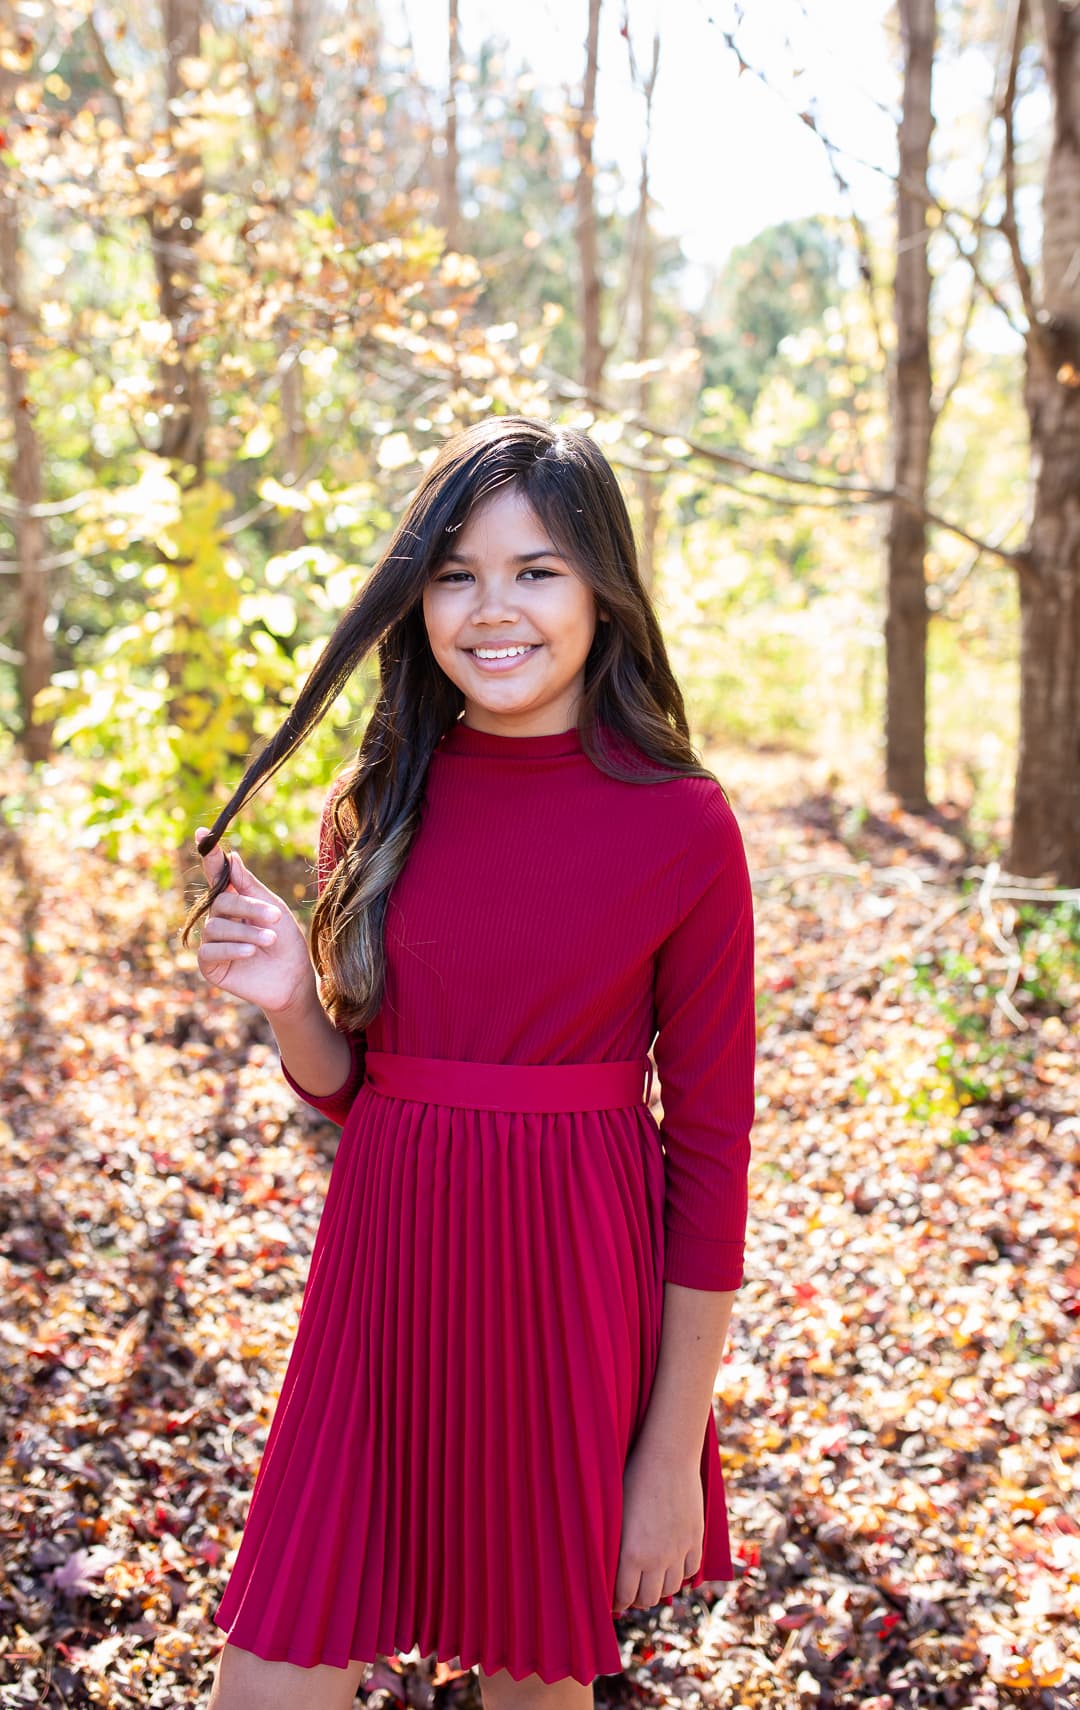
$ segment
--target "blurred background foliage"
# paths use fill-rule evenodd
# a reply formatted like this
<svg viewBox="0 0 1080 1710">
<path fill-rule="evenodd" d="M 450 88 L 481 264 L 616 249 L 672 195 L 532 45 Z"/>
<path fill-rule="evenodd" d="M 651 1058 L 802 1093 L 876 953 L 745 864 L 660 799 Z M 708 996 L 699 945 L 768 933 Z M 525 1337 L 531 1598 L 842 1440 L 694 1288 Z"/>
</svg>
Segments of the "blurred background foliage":
<svg viewBox="0 0 1080 1710">
<path fill-rule="evenodd" d="M 873 781 L 880 763 L 884 694 L 884 492 L 890 486 L 889 297 L 895 226 L 830 212 L 768 226 L 715 265 L 696 299 L 686 291 L 686 258 L 662 211 L 607 159 L 589 161 L 604 407 L 582 395 L 581 145 L 594 139 L 580 78 L 548 88 L 497 38 L 466 62 L 450 29 L 446 87 L 432 89 L 389 36 L 381 7 L 295 8 L 277 0 L 237 30 L 226 7 L 172 0 L 174 54 L 164 48 L 159 18 L 124 3 L 90 10 L 61 0 L 49 14 L 8 4 L 3 72 L 12 116 L 2 158 L 18 221 L 19 372 L 40 461 L 40 557 L 48 679 L 32 696 L 38 761 L 67 757 L 87 770 L 86 820 L 71 832 L 123 858 L 133 836 L 158 846 L 161 872 L 228 798 L 253 750 L 280 724 L 329 631 L 370 570 L 421 470 L 445 435 L 488 411 L 523 411 L 589 427 L 618 468 L 644 544 L 649 578 L 700 744 L 790 750 L 834 776 Z M 1018 603 L 1013 569 L 946 529 L 933 530 L 928 548 L 928 793 L 958 803 L 993 850 L 1007 814 L 1017 733 Z M 1021 538 L 1028 467 L 1020 341 L 1006 337 L 956 244 L 932 221 L 934 366 L 955 375 L 936 427 L 928 487 L 934 510 L 1001 545 Z M 373 659 L 237 831 L 250 855 L 308 844 L 318 798 L 355 743 L 373 692 Z M 9 506 L 0 511 L 7 573 L 0 578 L 0 759 L 26 748 L 24 555 Z M 941 7 L 945 51 L 992 58 L 999 50 L 1000 6 Z M 822 488 L 790 486 L 709 457 L 727 447 L 751 461 L 821 476 Z M 942 162 L 966 142 L 970 115 L 940 113 L 935 147 Z M 639 94 L 649 44 L 629 8 L 622 31 Z M 19 458 L 13 410 L 1 428 L 0 457 Z M 1033 182 L 1042 158 L 1033 140 L 1020 174 Z M 1004 293 L 1007 257 L 982 261 Z M 884 14 L 900 78 L 898 18 Z"/>
</svg>

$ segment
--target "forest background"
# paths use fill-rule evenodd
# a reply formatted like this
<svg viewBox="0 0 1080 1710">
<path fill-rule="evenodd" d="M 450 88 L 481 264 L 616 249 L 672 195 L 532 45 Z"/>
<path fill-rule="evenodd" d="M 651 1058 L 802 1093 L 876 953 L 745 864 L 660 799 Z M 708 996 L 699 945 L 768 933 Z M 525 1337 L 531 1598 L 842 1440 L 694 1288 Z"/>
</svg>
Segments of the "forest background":
<svg viewBox="0 0 1080 1710">
<path fill-rule="evenodd" d="M 1062 305 L 1037 301 L 1051 85 L 1034 20 L 1004 4 L 942 6 L 929 51 L 905 55 L 899 12 L 875 9 L 883 49 L 861 74 L 844 28 L 865 44 L 871 25 L 848 7 L 781 4 L 755 24 L 737 8 L 685 8 L 680 29 L 713 64 L 715 101 L 738 112 L 717 155 L 703 111 L 660 150 L 654 130 L 665 66 L 657 8 L 584 5 L 578 53 L 559 83 L 542 83 L 505 38 L 480 35 L 466 58 L 457 6 L 444 8 L 444 84 L 424 83 L 439 7 L 299 4 L 258 9 L 239 29 L 230 9 L 173 0 L 160 17 L 125 8 L 5 6 L 4 326 L 12 496 L 0 509 L 10 553 L 0 569 L 0 729 L 11 751 L 83 757 L 94 772 L 86 825 L 112 856 L 130 854 L 132 829 L 158 841 L 162 869 L 282 714 L 441 438 L 487 410 L 535 411 L 589 426 L 626 479 L 645 564 L 699 735 L 826 760 L 825 777 L 885 783 L 909 805 L 951 801 L 1025 874 L 1080 878 L 1080 762 L 1076 758 L 1076 563 L 1049 599 L 1024 673 L 1022 590 L 1034 547 L 1032 435 L 1024 398 L 1026 345 Z M 292 766 L 290 792 L 251 814 L 252 852 L 293 845 L 372 687 L 364 671 Z M 754 194 L 739 193 L 743 242 L 726 243 L 726 183 L 760 178 L 766 203 L 818 183 L 827 208 L 753 229 Z M 651 189 L 652 155 L 683 160 L 697 212 L 693 266 Z M 603 97 L 618 105 L 617 162 L 597 151 Z M 1075 293 L 1066 260 L 1042 292 Z M 568 59 L 574 8 L 561 7 L 559 40 Z"/>
<path fill-rule="evenodd" d="M 760 929 L 757 1247 L 718 1387 L 742 1570 L 730 1600 L 695 1604 L 664 1632 L 625 1624 L 636 1693 L 719 1704 L 1067 1704 L 1080 1683 L 1080 1525 L 1074 1507 L 1080 1372 L 1067 1344 L 1080 1304 L 1075 1192 L 1080 984 L 1080 328 L 1080 10 L 1059 0 L 655 5 L 649 0 L 544 0 L 525 23 L 466 0 L 164 0 L 155 5 L 0 0 L 0 791 L 0 856 L 15 908 L 4 922 L 4 1279 L 14 1311 L 2 1337 L 13 1565 L 0 1591 L 0 1703 L 171 1703 L 196 1690 L 214 1597 L 276 1392 L 331 1143 L 277 1088 L 262 1019 L 204 992 L 174 933 L 200 879 L 191 844 L 275 730 L 443 438 L 490 411 L 522 411 L 588 428 L 618 468 L 696 741 L 733 795 L 751 855 Z M 252 867 L 305 913 L 312 898 L 312 826 L 373 696 L 373 659 L 230 832 Z M 371 1686 L 415 1703 L 469 1690 L 454 1670 L 409 1668 Z"/>
</svg>

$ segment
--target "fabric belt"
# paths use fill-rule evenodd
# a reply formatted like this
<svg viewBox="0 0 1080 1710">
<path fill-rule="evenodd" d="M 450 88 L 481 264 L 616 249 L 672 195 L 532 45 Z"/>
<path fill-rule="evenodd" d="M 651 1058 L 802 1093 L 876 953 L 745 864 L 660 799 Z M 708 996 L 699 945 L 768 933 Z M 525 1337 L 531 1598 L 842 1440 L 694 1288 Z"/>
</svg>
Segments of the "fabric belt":
<svg viewBox="0 0 1080 1710">
<path fill-rule="evenodd" d="M 564 1064 L 512 1064 L 423 1057 L 368 1049 L 365 1055 L 365 1079 L 382 1095 L 437 1104 L 495 1111 L 569 1112 L 648 1104 L 651 1093 L 653 1066 L 648 1057 L 627 1061 L 604 1061 Z"/>
</svg>

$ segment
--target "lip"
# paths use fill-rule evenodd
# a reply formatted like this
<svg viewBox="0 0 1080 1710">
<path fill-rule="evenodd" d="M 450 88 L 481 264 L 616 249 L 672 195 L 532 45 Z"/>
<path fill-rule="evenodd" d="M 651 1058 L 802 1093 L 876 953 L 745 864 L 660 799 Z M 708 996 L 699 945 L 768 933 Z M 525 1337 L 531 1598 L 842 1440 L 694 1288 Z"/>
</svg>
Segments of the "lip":
<svg viewBox="0 0 1080 1710">
<path fill-rule="evenodd" d="M 504 643 L 478 644 L 500 647 L 523 645 L 529 648 L 528 652 L 501 659 L 479 659 L 470 648 L 463 649 L 476 669 L 486 674 L 497 674 L 517 668 L 527 662 L 539 649 L 542 644 L 503 642 Z"/>
</svg>

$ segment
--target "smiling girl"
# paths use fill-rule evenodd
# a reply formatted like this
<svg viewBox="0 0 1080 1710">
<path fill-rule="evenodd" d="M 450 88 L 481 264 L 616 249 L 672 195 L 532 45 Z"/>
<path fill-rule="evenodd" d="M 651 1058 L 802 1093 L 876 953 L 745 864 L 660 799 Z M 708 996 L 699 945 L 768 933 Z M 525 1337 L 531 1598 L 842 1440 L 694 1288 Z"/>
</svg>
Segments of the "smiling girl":
<svg viewBox="0 0 1080 1710">
<path fill-rule="evenodd" d="M 723 789 L 692 749 L 682 698 L 637 564 L 632 530 L 615 474 L 587 434 L 517 417 L 492 417 L 447 442 L 429 469 L 382 558 L 342 618 L 282 729 L 253 762 L 212 828 L 195 833 L 210 888 L 183 926 L 204 920 L 197 964 L 209 983 L 265 1010 L 294 1092 L 342 1127 L 289 1360 L 234 1565 L 213 1619 L 225 1633 L 210 1710 L 345 1710 L 371 1660 L 413 1649 L 478 1670 L 485 1710 L 587 1708 L 596 1676 L 620 1669 L 615 1616 L 670 1601 L 679 1589 L 734 1577 L 712 1396 L 735 1293 L 742 1283 L 755 1068 L 754 933 L 750 880 L 740 831 Z M 375 645 L 381 685 L 361 741 L 325 799 L 310 944 L 286 905 L 219 842 L 258 784 L 295 750 Z M 650 1111 L 651 1051 L 660 1077 L 663 1122 Z"/>
</svg>

